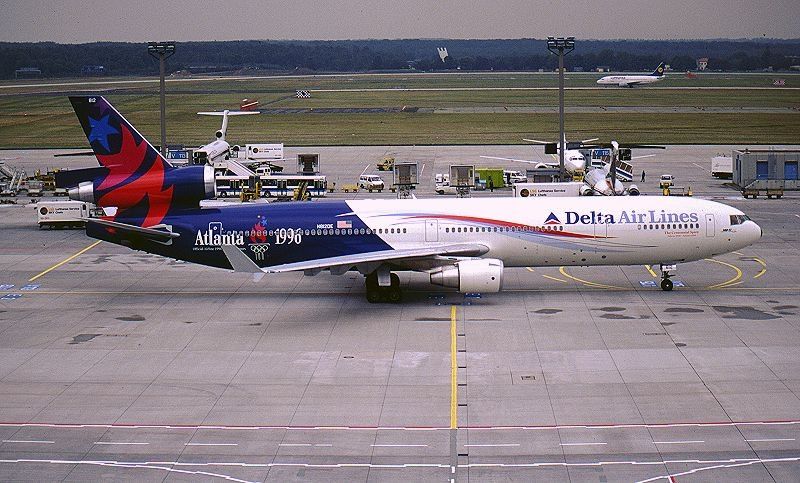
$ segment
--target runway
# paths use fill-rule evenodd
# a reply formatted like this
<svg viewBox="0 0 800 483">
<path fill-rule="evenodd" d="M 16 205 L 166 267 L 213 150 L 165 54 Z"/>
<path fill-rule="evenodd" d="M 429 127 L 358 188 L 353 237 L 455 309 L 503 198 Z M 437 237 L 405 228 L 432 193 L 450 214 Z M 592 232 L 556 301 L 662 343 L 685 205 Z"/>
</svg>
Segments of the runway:
<svg viewBox="0 0 800 483">
<path fill-rule="evenodd" d="M 746 200 L 706 172 L 711 157 L 729 146 L 672 146 L 655 157 L 635 161 L 636 171 L 646 168 L 648 181 L 638 184 L 649 196 L 658 196 L 657 176 L 668 171 L 698 195 L 740 207 L 764 228 L 763 240 L 743 251 L 679 266 L 676 278 L 683 286 L 668 294 L 653 286 L 655 267 L 537 267 L 506 269 L 503 293 L 469 297 L 429 286 L 423 274 L 400 274 L 407 298 L 401 305 L 369 305 L 364 299 L 363 276 L 276 274 L 256 283 L 250 277 L 164 259 L 89 239 L 79 230 L 38 230 L 29 206 L 0 206 L 0 480 L 95 480 L 103 478 L 148 480 L 311 481 L 569 480 L 574 481 L 796 481 L 800 474 L 800 296 L 797 196 L 790 193 L 781 200 Z M 430 179 L 452 162 L 487 155 L 536 158 L 542 151 L 528 146 L 397 146 L 287 149 L 287 153 L 320 152 L 323 172 L 338 173 L 340 186 L 388 154 L 425 165 L 418 196 L 433 196 Z M 52 152 L 4 152 L 24 169 L 53 165 Z M 88 160 L 56 158 L 59 163 L 76 167 Z M 359 198 L 392 196 L 359 192 Z"/>
</svg>

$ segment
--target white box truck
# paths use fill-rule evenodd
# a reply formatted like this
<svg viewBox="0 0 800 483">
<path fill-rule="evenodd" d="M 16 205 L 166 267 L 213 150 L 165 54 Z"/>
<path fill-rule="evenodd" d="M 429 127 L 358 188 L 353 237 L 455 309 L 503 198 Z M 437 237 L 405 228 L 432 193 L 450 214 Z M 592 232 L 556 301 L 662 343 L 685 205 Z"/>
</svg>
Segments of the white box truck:
<svg viewBox="0 0 800 483">
<path fill-rule="evenodd" d="M 712 158 L 711 165 L 711 173 L 713 177 L 724 179 L 731 179 L 733 175 L 733 158 L 726 156 L 716 156 Z"/>
<path fill-rule="evenodd" d="M 591 193 L 591 189 L 583 182 L 553 182 L 549 183 L 546 182 L 542 183 L 515 183 L 512 188 L 515 197 L 567 197 L 584 195 Z"/>
<path fill-rule="evenodd" d="M 249 160 L 283 160 L 284 156 L 284 144 L 248 144 L 245 146 L 246 150 L 246 158 Z"/>
<path fill-rule="evenodd" d="M 94 214 L 95 206 L 86 202 L 69 200 L 67 201 L 41 201 L 35 205 L 39 228 L 81 228 L 85 226 L 85 221 Z"/>
</svg>

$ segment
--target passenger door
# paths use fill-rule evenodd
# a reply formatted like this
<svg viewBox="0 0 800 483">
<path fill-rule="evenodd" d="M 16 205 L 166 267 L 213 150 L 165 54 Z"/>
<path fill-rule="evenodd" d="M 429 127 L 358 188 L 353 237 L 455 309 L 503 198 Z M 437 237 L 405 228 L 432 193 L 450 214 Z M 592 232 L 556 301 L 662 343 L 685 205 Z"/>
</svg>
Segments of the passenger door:
<svg viewBox="0 0 800 483">
<path fill-rule="evenodd" d="M 425 227 L 425 242 L 438 242 L 438 220 L 427 220 Z"/>
<path fill-rule="evenodd" d="M 706 237 L 715 237 L 715 214 L 706 214 Z"/>
</svg>

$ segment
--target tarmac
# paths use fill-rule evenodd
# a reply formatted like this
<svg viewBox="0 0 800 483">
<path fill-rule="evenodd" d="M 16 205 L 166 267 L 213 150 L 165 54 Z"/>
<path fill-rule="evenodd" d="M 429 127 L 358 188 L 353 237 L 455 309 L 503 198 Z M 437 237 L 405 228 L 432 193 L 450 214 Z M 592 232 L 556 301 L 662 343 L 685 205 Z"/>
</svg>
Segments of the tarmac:
<svg viewBox="0 0 800 483">
<path fill-rule="evenodd" d="M 254 282 L 249 276 L 165 259 L 90 239 L 80 230 L 38 230 L 30 205 L 0 205 L 0 481 L 75 481 L 114 479 L 173 481 L 497 481 L 797 481 L 800 477 L 800 277 L 798 194 L 789 192 L 780 200 L 747 200 L 708 172 L 712 156 L 746 146 L 670 146 L 655 156 L 633 161 L 637 181 L 643 167 L 648 178 L 638 186 L 649 196 L 659 196 L 658 176 L 668 172 L 696 195 L 739 207 L 764 228 L 762 240 L 742 251 L 679 266 L 672 293 L 657 289 L 657 267 L 562 267 L 505 269 L 504 292 L 470 297 L 429 285 L 424 274 L 400 273 L 405 299 L 399 305 L 366 303 L 363 276 L 280 274 Z M 374 168 L 383 155 L 419 163 L 422 173 L 417 197 L 433 197 L 432 176 L 453 164 L 498 165 L 480 155 L 542 160 L 541 148 L 526 146 L 287 147 L 287 159 L 299 153 L 320 152 L 323 172 L 339 186 Z M 4 151 L 1 157 L 29 172 L 56 166 L 92 166 L 92 158 L 52 158 L 53 151 Z M 357 198 L 394 196 L 359 192 Z M 509 196 L 508 190 L 473 196 Z"/>
</svg>

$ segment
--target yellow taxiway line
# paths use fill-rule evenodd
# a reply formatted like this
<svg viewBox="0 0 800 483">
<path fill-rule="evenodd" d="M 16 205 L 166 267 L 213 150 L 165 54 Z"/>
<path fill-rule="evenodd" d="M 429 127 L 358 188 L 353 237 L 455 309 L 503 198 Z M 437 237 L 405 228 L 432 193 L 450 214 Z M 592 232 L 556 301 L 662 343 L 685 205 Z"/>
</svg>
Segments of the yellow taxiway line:
<svg viewBox="0 0 800 483">
<path fill-rule="evenodd" d="M 753 257 L 751 260 L 756 262 L 760 264 L 763 268 L 755 275 L 752 277 L 755 279 L 759 278 L 767 272 L 766 263 L 761 259 L 757 257 Z"/>
<path fill-rule="evenodd" d="M 622 289 L 622 287 L 613 286 L 594 282 L 587 281 L 571 275 L 567 273 L 564 266 L 559 267 L 559 272 L 566 277 L 573 280 L 584 284 L 590 286 L 600 288 L 618 289 Z"/>
<path fill-rule="evenodd" d="M 555 277 L 544 274 L 542 274 L 542 277 L 552 280 L 564 283 L 568 283 L 568 281 Z"/>
<path fill-rule="evenodd" d="M 81 250 L 73 255 L 50 267 L 38 274 L 29 279 L 28 282 L 32 282 L 76 258 L 99 244 L 102 240 L 99 240 Z"/>
<path fill-rule="evenodd" d="M 741 279 L 743 274 L 742 270 L 735 266 L 729 263 L 719 260 L 707 258 L 705 260 L 726 266 L 733 269 L 736 273 L 734 277 L 724 282 L 709 286 L 706 288 L 724 288 L 741 283 L 739 280 Z"/>
<path fill-rule="evenodd" d="M 651 265 L 644 265 L 644 266 L 647 270 L 654 278 L 658 278 L 658 276 L 654 270 L 652 269 Z"/>
<path fill-rule="evenodd" d="M 451 325 L 450 329 L 451 355 L 451 386 L 450 419 L 450 429 L 457 429 L 457 337 L 456 324 L 457 308 L 453 305 L 451 308 Z"/>
</svg>

